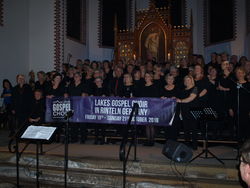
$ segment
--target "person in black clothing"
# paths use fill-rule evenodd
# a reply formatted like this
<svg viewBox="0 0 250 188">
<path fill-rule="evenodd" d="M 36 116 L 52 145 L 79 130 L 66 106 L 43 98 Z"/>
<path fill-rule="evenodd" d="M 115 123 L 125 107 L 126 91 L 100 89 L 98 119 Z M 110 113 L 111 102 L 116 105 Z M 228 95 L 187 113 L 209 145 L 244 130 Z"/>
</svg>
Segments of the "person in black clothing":
<svg viewBox="0 0 250 188">
<path fill-rule="evenodd" d="M 85 78 L 84 76 L 82 80 L 85 85 L 88 89 L 88 90 L 91 94 L 93 92 L 94 82 L 93 74 L 94 72 L 92 68 L 88 66 L 85 68 L 87 69 L 86 72 Z"/>
<path fill-rule="evenodd" d="M 120 67 L 116 67 L 114 71 L 114 77 L 110 80 L 109 85 L 109 92 L 111 96 L 122 96 L 123 80 L 123 71 Z"/>
<path fill-rule="evenodd" d="M 231 55 L 230 59 L 230 63 L 234 64 L 233 65 L 233 67 L 236 67 L 234 68 L 241 66 L 238 61 L 238 56 L 236 55 Z"/>
<path fill-rule="evenodd" d="M 141 88 L 141 92 L 140 97 L 159 97 L 159 88 L 156 87 L 153 82 L 153 74 L 148 72 L 146 72 L 145 75 L 145 83 L 144 87 Z M 146 128 L 146 133 L 147 139 L 148 139 L 146 143 L 143 144 L 146 146 L 152 146 L 154 145 L 155 131 L 155 127 L 152 125 L 147 125 Z"/>
<path fill-rule="evenodd" d="M 185 135 L 185 139 L 186 141 L 190 140 L 190 135 L 192 132 L 192 146 L 195 151 L 197 148 L 197 123 L 190 113 L 190 111 L 192 108 L 197 106 L 196 103 L 196 99 L 198 95 L 198 90 L 195 84 L 193 77 L 188 75 L 184 77 L 184 83 L 185 87 L 180 94 L 180 96 L 177 100 L 179 106 L 180 104 L 180 112 L 179 116 L 183 121 L 184 131 Z"/>
<path fill-rule="evenodd" d="M 31 70 L 28 75 L 29 75 L 29 79 L 28 83 L 32 90 L 33 92 L 35 88 L 35 74 L 33 70 Z"/>
<path fill-rule="evenodd" d="M 31 106 L 31 112 L 28 119 L 28 122 L 34 124 L 38 125 L 44 122 L 45 116 L 45 99 L 44 101 L 42 90 L 37 89 L 37 90 L 34 91 L 34 99 Z"/>
<path fill-rule="evenodd" d="M 146 66 L 142 64 L 142 65 L 139 66 L 140 74 L 141 74 L 141 78 L 144 79 L 145 77 L 146 70 Z"/>
<path fill-rule="evenodd" d="M 93 94 L 95 96 L 109 96 L 108 91 L 106 87 L 104 87 L 103 83 L 103 79 L 101 77 L 97 77 L 97 79 L 96 77 L 94 81 L 95 85 L 94 87 Z"/>
<path fill-rule="evenodd" d="M 91 94 L 91 90 L 82 82 L 82 74 L 78 72 L 74 73 L 74 81 L 68 86 L 67 93 L 70 96 L 89 96 Z"/>
<path fill-rule="evenodd" d="M 56 72 L 53 76 L 51 83 L 50 83 L 47 91 L 46 92 L 47 96 L 45 97 L 52 99 L 50 98 L 57 97 L 67 97 L 66 89 L 63 83 L 62 82 L 62 78 L 61 74 L 57 73 Z M 57 122 L 55 122 L 55 125 L 58 127 L 56 137 L 55 135 L 56 142 L 60 142 L 61 137 L 62 127 L 61 123 Z"/>
<path fill-rule="evenodd" d="M 65 77 L 69 69 L 69 64 L 67 63 L 63 63 L 62 66 L 62 70 L 61 75 L 62 73 L 63 77 Z"/>
<path fill-rule="evenodd" d="M 49 86 L 47 92 L 46 90 L 47 96 L 48 98 L 57 97 L 65 96 L 66 92 L 65 86 L 64 86 L 62 82 L 62 78 L 61 74 L 57 73 L 53 76 L 52 82 Z"/>
<path fill-rule="evenodd" d="M 235 128 L 238 132 L 239 136 L 238 134 L 240 140 L 238 141 L 245 141 L 245 140 L 250 138 L 250 134 L 249 136 L 250 130 L 250 83 L 246 81 L 245 76 L 246 76 L 246 72 L 245 71 L 242 67 L 238 67 L 235 71 L 237 82 L 234 83 L 232 88 L 232 92 L 231 103 L 229 111 L 230 116 L 234 118 L 235 120 L 236 127 Z M 238 97 L 238 92 L 239 90 L 239 95 Z"/>
<path fill-rule="evenodd" d="M 180 91 L 180 90 L 174 83 L 174 78 L 171 74 L 167 74 L 165 77 L 166 84 L 162 89 L 161 87 L 160 96 L 163 98 L 178 98 Z"/>
<path fill-rule="evenodd" d="M 37 74 L 38 81 L 35 82 L 35 90 L 39 90 L 38 89 L 42 91 L 44 96 L 46 96 L 46 92 L 48 88 L 48 84 L 49 85 L 47 81 L 46 80 L 46 76 L 45 72 L 41 71 L 40 70 Z"/>
<path fill-rule="evenodd" d="M 17 119 L 17 126 L 20 127 L 24 124 L 28 117 L 30 113 L 31 107 L 32 90 L 30 86 L 29 85 L 25 83 L 25 80 L 24 75 L 19 74 L 18 76 L 17 74 L 17 85 L 13 88 L 12 99 L 13 100 L 12 105 L 12 112 L 15 116 Z"/>
<path fill-rule="evenodd" d="M 211 61 L 205 65 L 204 70 L 204 74 L 207 75 L 209 74 L 209 67 L 213 67 L 217 69 L 218 72 L 220 70 L 220 66 L 217 61 L 217 56 L 219 55 L 215 52 L 214 51 L 211 55 Z"/>
<path fill-rule="evenodd" d="M 218 73 L 218 69 L 217 69 L 214 67 L 212 67 L 209 71 L 207 77 L 206 76 L 207 86 L 207 106 L 212 108 L 215 112 L 219 112 L 220 107 L 220 103 L 219 99 L 218 92 L 217 88 L 219 83 Z M 213 135 L 211 136 L 216 139 L 221 137 L 220 133 L 222 132 L 223 128 L 222 121 L 222 117 L 218 116 L 217 121 L 206 122 L 208 123 L 208 128 L 212 130 L 213 131 Z"/>
<path fill-rule="evenodd" d="M 159 90 L 160 92 L 160 88 L 157 88 L 155 84 L 154 86 L 153 79 L 153 74 L 148 72 L 146 72 L 145 75 L 145 83 L 143 87 L 141 88 L 140 97 L 159 97 L 160 95 Z"/>
<path fill-rule="evenodd" d="M 103 86 L 103 79 L 101 77 L 97 77 L 94 82 L 95 84 L 95 86 L 93 91 L 93 95 L 96 96 L 104 96 L 102 97 L 108 96 L 108 92 L 106 88 L 104 87 Z M 104 137 L 105 139 L 105 125 L 102 125 L 94 124 L 95 130 L 95 140 L 94 144 L 99 144 L 103 145 L 105 142 Z M 99 139 L 99 136 L 101 136 L 101 139 Z"/>
<path fill-rule="evenodd" d="M 153 74 L 154 72 L 153 78 L 154 80 L 153 81 L 156 86 L 156 87 L 161 88 L 163 88 L 165 83 L 164 82 L 164 74 L 163 74 L 161 66 L 156 64 L 155 66 L 154 64 L 154 69 Z"/>
<path fill-rule="evenodd" d="M 170 69 L 169 73 L 174 77 L 175 81 L 175 85 L 176 85 L 180 88 L 182 88 L 180 89 L 184 88 L 183 82 L 183 78 L 180 77 L 178 68 L 175 66 L 171 66 Z"/>
<path fill-rule="evenodd" d="M 124 79 L 124 84 L 122 90 L 122 97 L 128 97 L 126 98 L 134 97 L 135 95 L 135 88 L 134 88 L 132 76 L 128 73 L 127 73 L 123 75 Z"/>
<path fill-rule="evenodd" d="M 186 58 L 183 58 L 181 59 L 180 60 L 179 74 L 181 80 L 182 78 L 182 81 L 184 77 L 189 74 L 188 64 L 188 60 Z"/>
<path fill-rule="evenodd" d="M 86 86 L 82 82 L 82 75 L 80 72 L 76 72 L 73 77 L 74 79 L 74 80 L 69 86 L 67 92 L 68 96 L 87 96 L 91 93 L 90 92 Z M 87 133 L 86 124 L 72 123 L 71 124 L 69 131 L 69 142 L 73 143 L 78 142 L 78 138 L 79 128 L 80 126 L 80 142 L 83 143 L 85 142 L 87 135 Z"/>
<path fill-rule="evenodd" d="M 231 89 L 233 82 L 232 83 L 233 75 L 229 69 L 229 62 L 227 61 L 223 61 L 221 65 L 222 72 L 220 72 L 219 77 L 217 91 L 218 89 L 218 98 L 219 106 L 218 113 L 221 118 L 222 118 L 223 124 L 223 130 L 227 130 L 228 129 L 230 130 L 231 125 L 230 122 L 230 118 L 228 112 L 229 112 L 231 97 Z"/>
<path fill-rule="evenodd" d="M 105 83 L 109 83 L 113 76 L 113 70 L 111 69 L 109 64 L 110 62 L 106 60 L 107 61 L 103 61 L 103 69 L 105 76 L 104 81 Z"/>
<path fill-rule="evenodd" d="M 205 65 L 204 57 L 203 56 L 199 54 L 199 56 L 198 54 L 196 60 L 192 66 L 199 65 L 201 65 L 203 68 Z"/>
<path fill-rule="evenodd" d="M 67 88 L 70 84 L 74 82 L 74 74 L 76 71 L 77 70 L 73 67 L 71 67 L 67 70 L 69 71 L 65 74 L 67 75 L 63 77 L 62 84 Z"/>
<path fill-rule="evenodd" d="M 126 67 L 126 72 L 124 73 L 129 73 L 131 76 L 134 70 L 134 65 L 130 64 L 129 63 Z"/>
<path fill-rule="evenodd" d="M 140 70 L 136 69 L 133 73 L 133 80 L 135 93 L 134 94 L 135 97 L 139 97 L 141 88 L 144 86 L 145 82 L 143 78 L 141 78 L 141 74 Z"/>
<path fill-rule="evenodd" d="M 162 88 L 161 93 L 160 95 L 162 99 L 169 98 L 170 98 L 174 99 L 179 98 L 180 93 L 180 89 L 174 84 L 174 78 L 171 74 L 167 74 L 165 77 L 166 85 Z M 165 129 L 165 137 L 174 140 L 176 140 L 178 135 L 179 129 L 178 122 L 177 124 L 175 120 L 172 126 L 166 126 Z"/>
<path fill-rule="evenodd" d="M 207 79 L 207 84 L 208 82 L 207 89 L 208 99 L 208 103 L 210 106 L 213 105 L 212 107 L 215 108 L 216 112 L 218 109 L 218 100 L 217 102 L 218 96 L 217 89 L 219 82 L 217 69 L 213 67 L 209 72 L 206 79 Z"/>
<path fill-rule="evenodd" d="M 199 106 L 206 106 L 207 102 L 207 88 L 208 83 L 206 77 L 204 75 L 204 71 L 201 65 L 195 65 L 193 74 L 195 82 L 195 86 L 196 86 L 198 90 L 198 94 L 197 98 L 198 100 Z"/>
</svg>

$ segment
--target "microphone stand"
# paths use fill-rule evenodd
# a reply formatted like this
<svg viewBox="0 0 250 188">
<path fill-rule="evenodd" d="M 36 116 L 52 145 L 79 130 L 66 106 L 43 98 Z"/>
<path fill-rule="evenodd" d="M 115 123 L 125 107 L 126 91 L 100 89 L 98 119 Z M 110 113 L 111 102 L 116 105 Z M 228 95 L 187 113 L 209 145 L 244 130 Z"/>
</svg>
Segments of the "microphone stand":
<svg viewBox="0 0 250 188">
<path fill-rule="evenodd" d="M 236 81 L 232 79 L 230 79 L 235 85 L 236 83 L 237 93 L 237 122 L 236 120 L 237 126 L 236 124 L 237 128 L 237 140 L 238 144 L 237 151 L 237 155 L 236 159 L 238 159 L 240 156 L 239 150 L 240 134 L 240 123 L 239 119 L 240 115 L 240 90 L 241 88 L 247 92 L 249 95 L 250 93 L 250 91 L 246 88 L 241 85 L 243 84 L 241 84 Z"/>
<path fill-rule="evenodd" d="M 139 107 L 137 103 L 136 104 L 134 115 L 134 121 L 135 119 L 134 124 L 134 141 L 133 139 L 134 145 L 134 162 L 138 162 L 137 157 L 137 146 L 138 142 L 137 135 L 137 131 L 136 118 L 138 114 L 138 111 Z"/>
<path fill-rule="evenodd" d="M 71 110 L 67 112 L 64 118 L 64 119 L 68 120 L 66 121 L 65 132 L 65 141 L 64 139 L 65 147 L 65 151 L 64 166 L 64 187 L 67 188 L 67 179 L 68 163 L 68 148 L 69 132 L 69 120 L 73 115 L 74 114 L 72 110 Z"/>
<path fill-rule="evenodd" d="M 136 103 L 135 102 L 131 112 L 128 122 L 127 127 L 126 125 L 126 130 L 123 131 L 123 139 L 120 146 L 120 160 L 124 161 L 123 162 L 123 188 L 126 188 L 126 166 L 128 159 L 129 155 L 132 145 L 134 145 L 134 161 L 138 161 L 136 160 L 137 150 L 137 133 L 136 118 L 138 114 L 138 111 L 139 105 Z M 133 115 L 134 116 L 135 122 L 134 130 L 134 134 L 132 138 L 131 142 L 129 146 L 127 154 L 126 153 L 125 148 L 126 150 L 126 145 L 128 138 L 128 128 L 130 127 L 132 119 Z"/>
<path fill-rule="evenodd" d="M 237 82 L 236 81 L 237 87 L 237 126 L 238 130 L 237 137 L 239 138 L 237 138 L 239 142 L 240 137 L 239 139 L 240 134 L 239 136 L 240 132 L 240 123 L 239 119 L 240 115 L 240 90 L 241 88 L 247 92 L 249 95 L 250 93 L 250 91 L 246 88 L 241 85 L 243 84 L 241 84 Z M 239 148 L 238 150 L 238 158 L 239 156 Z"/>
</svg>

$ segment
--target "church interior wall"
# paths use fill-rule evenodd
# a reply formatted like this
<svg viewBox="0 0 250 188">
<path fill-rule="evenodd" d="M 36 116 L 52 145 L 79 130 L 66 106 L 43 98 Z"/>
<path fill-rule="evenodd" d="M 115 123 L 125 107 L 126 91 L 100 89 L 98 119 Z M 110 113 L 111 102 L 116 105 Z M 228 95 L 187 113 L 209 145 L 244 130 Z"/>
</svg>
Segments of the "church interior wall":
<svg viewBox="0 0 250 188">
<path fill-rule="evenodd" d="M 66 36 L 65 38 L 64 45 L 65 43 L 64 50 L 64 57 L 65 63 L 68 63 L 67 60 L 68 55 L 71 54 L 72 56 L 69 63 L 73 65 L 75 65 L 77 59 L 83 59 L 81 60 L 88 58 L 87 48 L 86 45 L 67 38 Z"/>
<path fill-rule="evenodd" d="M 235 2 L 236 6 L 236 37 L 234 40 L 217 44 L 213 45 L 211 45 L 205 48 L 205 58 L 208 62 L 210 59 L 210 53 L 215 52 L 221 53 L 224 52 L 228 53 L 230 55 L 237 55 L 238 57 L 243 56 L 247 56 L 249 59 L 249 47 L 247 50 L 247 48 L 249 41 L 249 37 L 247 37 L 246 30 L 246 16 L 245 1 L 240 0 L 236 0 Z"/>
<path fill-rule="evenodd" d="M 203 54 L 206 62 L 210 61 L 210 54 L 213 52 L 221 53 L 226 51 L 230 55 L 236 55 L 240 57 L 244 55 L 249 58 L 250 52 L 249 54 L 250 44 L 249 46 L 250 41 L 250 37 L 246 35 L 246 16 L 245 1 L 239 0 L 235 0 L 236 10 L 236 37 L 234 40 L 211 45 L 207 46 L 204 46 L 204 41 L 203 37 L 204 29 L 203 31 L 204 25 L 203 17 L 204 5 L 203 7 L 204 0 L 200 1 L 201 0 L 187 0 L 186 19 L 187 24 L 190 24 L 191 9 L 193 14 L 193 50 L 194 54 Z M 222 13 L 223 15 L 223 10 Z"/>
<path fill-rule="evenodd" d="M 88 0 L 88 9 L 90 10 L 88 13 L 88 17 L 87 26 L 88 24 L 87 32 L 88 58 L 92 60 L 103 60 L 105 59 L 110 60 L 114 57 L 113 56 L 114 49 L 112 48 L 99 47 L 98 40 L 98 34 L 99 30 L 98 25 L 99 27 L 98 15 L 99 17 L 98 11 L 99 9 L 98 0 Z"/>
<path fill-rule="evenodd" d="M 29 70 L 33 70 L 36 72 L 41 70 L 46 71 L 53 70 L 54 58 L 54 2 L 50 0 L 29 0 Z"/>
<path fill-rule="evenodd" d="M 13 84 L 16 83 L 15 78 L 18 73 L 27 74 L 29 69 L 29 58 L 28 54 L 29 49 L 28 45 L 29 37 L 29 18 L 28 20 L 29 12 L 29 5 L 28 7 L 29 1 L 27 0 L 9 0 L 4 2 L 4 16 L 3 14 L 4 21 L 4 25 L 0 27 L 0 49 L 1 65 L 0 78 L 2 79 L 6 78 L 10 80 Z"/>
</svg>

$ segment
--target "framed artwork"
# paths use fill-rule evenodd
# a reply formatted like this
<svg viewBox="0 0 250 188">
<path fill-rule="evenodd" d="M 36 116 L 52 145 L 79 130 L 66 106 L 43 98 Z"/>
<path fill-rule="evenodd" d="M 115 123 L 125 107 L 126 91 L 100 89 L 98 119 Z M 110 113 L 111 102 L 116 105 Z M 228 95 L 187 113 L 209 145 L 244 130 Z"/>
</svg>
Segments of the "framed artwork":
<svg viewBox="0 0 250 188">
<path fill-rule="evenodd" d="M 140 41 L 141 59 L 145 62 L 149 60 L 154 60 L 154 58 L 157 62 L 161 62 L 165 61 L 165 42 L 164 31 L 158 24 L 152 23 L 145 27 L 141 34 Z"/>
</svg>

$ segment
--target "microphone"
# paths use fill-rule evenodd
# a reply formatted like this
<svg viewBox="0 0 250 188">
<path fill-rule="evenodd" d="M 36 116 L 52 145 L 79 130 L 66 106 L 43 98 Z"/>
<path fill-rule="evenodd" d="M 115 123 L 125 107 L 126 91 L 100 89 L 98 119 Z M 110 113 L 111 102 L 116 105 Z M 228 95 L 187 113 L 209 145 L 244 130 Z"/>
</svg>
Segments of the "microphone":
<svg viewBox="0 0 250 188">
<path fill-rule="evenodd" d="M 237 89 L 239 89 L 243 87 L 242 84 L 238 83 L 236 83 L 237 85 Z"/>
<path fill-rule="evenodd" d="M 74 115 L 74 111 L 73 110 L 69 110 L 68 113 L 67 111 L 64 117 L 64 119 L 68 119 L 72 117 Z"/>
</svg>

